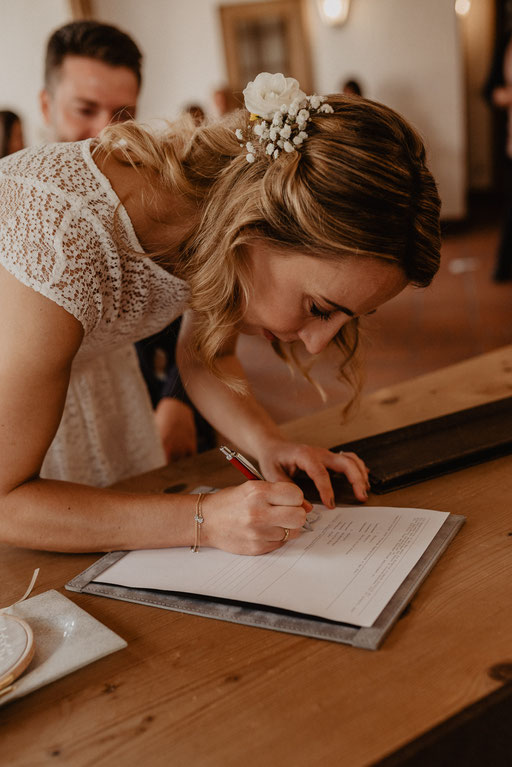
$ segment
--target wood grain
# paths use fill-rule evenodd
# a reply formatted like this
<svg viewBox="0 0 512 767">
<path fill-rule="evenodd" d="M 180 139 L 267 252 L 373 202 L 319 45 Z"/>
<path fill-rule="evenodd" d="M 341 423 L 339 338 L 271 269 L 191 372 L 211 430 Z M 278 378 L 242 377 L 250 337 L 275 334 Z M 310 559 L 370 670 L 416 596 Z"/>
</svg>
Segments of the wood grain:
<svg viewBox="0 0 512 767">
<path fill-rule="evenodd" d="M 98 555 L 63 555 L 0 547 L 1 603 L 8 604 L 21 596 L 35 566 L 42 568 L 35 593 L 55 587 L 128 641 L 128 648 L 101 660 L 2 709 L 0 716 L 1 763 L 15 767 L 34 764 L 97 765 L 240 765 L 298 765 L 326 764 L 368 765 L 386 756 L 500 687 L 489 671 L 496 663 L 512 663 L 512 612 L 510 605 L 512 574 L 512 455 L 376 498 L 369 503 L 433 508 L 467 516 L 467 522 L 429 576 L 407 611 L 377 652 L 64 591 L 64 584 L 96 559 Z M 342 427 L 338 407 L 288 424 L 285 429 L 289 435 L 329 446 L 512 394 L 512 347 L 507 347 L 381 391 L 364 400 L 359 415 Z M 126 489 L 159 493 L 177 483 L 227 485 L 240 481 L 220 453 L 212 452 L 121 484 Z"/>
</svg>

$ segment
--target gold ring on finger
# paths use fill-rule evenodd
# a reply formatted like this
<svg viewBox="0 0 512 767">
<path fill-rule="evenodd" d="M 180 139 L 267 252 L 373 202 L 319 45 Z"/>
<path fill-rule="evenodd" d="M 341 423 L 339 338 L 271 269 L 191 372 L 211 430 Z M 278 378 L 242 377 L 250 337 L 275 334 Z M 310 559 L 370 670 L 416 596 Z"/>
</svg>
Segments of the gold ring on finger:
<svg viewBox="0 0 512 767">
<path fill-rule="evenodd" d="M 287 541 L 289 537 L 290 531 L 288 528 L 283 528 L 284 530 L 284 534 L 282 540 L 281 538 L 281 542 L 285 542 Z"/>
</svg>

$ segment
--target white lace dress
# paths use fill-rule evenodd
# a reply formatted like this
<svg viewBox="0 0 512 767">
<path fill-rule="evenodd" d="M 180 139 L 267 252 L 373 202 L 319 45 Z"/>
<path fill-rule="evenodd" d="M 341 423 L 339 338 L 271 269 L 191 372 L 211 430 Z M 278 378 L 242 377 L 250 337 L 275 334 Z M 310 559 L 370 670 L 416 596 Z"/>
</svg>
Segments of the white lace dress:
<svg viewBox="0 0 512 767">
<path fill-rule="evenodd" d="M 58 304 L 79 320 L 84 329 L 83 341 L 74 361 L 62 420 L 44 461 L 41 476 L 100 486 L 105 486 L 125 477 L 153 469 L 165 463 L 164 453 L 156 430 L 149 396 L 139 368 L 133 343 L 160 330 L 183 312 L 188 296 L 187 285 L 147 258 L 136 255 L 141 249 L 129 218 L 108 180 L 99 170 L 91 156 L 91 140 L 72 144 L 59 144 L 25 150 L 2 160 L 0 164 L 0 263 L 21 282 Z"/>
</svg>

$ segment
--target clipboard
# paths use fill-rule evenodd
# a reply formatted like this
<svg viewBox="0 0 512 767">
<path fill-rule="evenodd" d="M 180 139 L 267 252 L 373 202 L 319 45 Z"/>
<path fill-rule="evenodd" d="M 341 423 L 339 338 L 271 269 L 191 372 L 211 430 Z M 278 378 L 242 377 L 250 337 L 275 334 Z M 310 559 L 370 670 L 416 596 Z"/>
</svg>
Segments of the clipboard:
<svg viewBox="0 0 512 767">
<path fill-rule="evenodd" d="M 404 612 L 415 594 L 436 563 L 465 521 L 465 516 L 450 514 L 421 557 L 371 627 L 361 627 L 269 607 L 173 592 L 134 588 L 93 582 L 102 573 L 129 552 L 123 551 L 108 553 L 65 585 L 71 591 L 106 597 L 240 624 L 348 644 L 359 648 L 377 650 L 395 623 Z"/>
<path fill-rule="evenodd" d="M 357 453 L 370 468 L 370 482 L 373 493 L 382 494 L 512 453 L 512 396 L 488 403 L 346 443 L 330 448 L 334 452 L 342 450 Z M 308 477 L 301 473 L 295 480 L 310 498 L 317 498 L 317 492 Z M 336 498 L 346 493 L 347 482 L 343 475 L 332 474 L 332 480 Z"/>
</svg>

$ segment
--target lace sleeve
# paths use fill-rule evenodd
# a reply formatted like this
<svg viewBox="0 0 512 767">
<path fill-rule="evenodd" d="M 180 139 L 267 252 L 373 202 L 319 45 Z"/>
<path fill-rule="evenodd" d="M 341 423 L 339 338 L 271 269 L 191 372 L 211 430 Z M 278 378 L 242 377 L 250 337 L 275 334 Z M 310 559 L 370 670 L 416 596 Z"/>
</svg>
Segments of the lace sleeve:
<svg viewBox="0 0 512 767">
<path fill-rule="evenodd" d="M 0 263 L 21 282 L 58 304 L 80 321 L 86 335 L 92 331 L 101 318 L 103 273 L 101 224 L 84 206 L 84 200 L 77 195 L 64 195 L 61 188 L 51 186 L 52 182 L 19 176 L 12 172 L 0 172 Z M 1 171 L 6 167 L 2 162 Z"/>
</svg>

